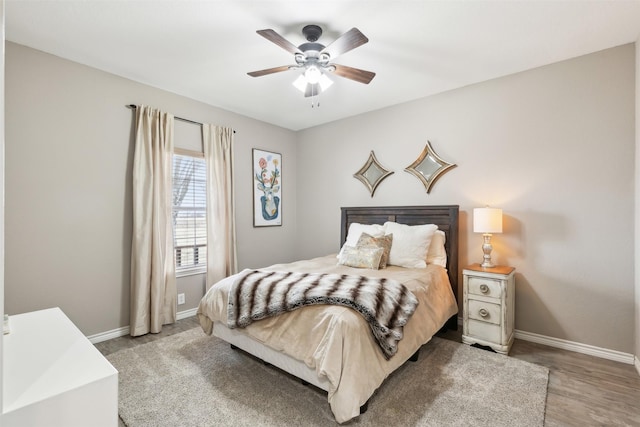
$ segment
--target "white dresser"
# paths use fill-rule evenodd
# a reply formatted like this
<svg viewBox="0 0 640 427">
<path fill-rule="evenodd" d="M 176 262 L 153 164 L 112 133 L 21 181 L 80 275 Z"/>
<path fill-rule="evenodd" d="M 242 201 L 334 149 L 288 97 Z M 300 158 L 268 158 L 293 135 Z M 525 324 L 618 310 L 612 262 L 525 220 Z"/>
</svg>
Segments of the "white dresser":
<svg viewBox="0 0 640 427">
<path fill-rule="evenodd" d="M 115 369 L 59 308 L 45 310 L 10 316 L 10 334 L 4 335 L 3 350 L 3 407 L 2 426 L 7 427 L 55 427 L 118 426 L 118 373 Z"/>
<path fill-rule="evenodd" d="M 462 341 L 466 344 L 478 344 L 490 347 L 498 353 L 508 354 L 513 342 L 514 336 L 515 296 L 515 269 L 511 267 L 499 266 L 492 268 L 483 268 L 478 264 L 474 264 L 463 269 L 463 330 Z"/>
</svg>

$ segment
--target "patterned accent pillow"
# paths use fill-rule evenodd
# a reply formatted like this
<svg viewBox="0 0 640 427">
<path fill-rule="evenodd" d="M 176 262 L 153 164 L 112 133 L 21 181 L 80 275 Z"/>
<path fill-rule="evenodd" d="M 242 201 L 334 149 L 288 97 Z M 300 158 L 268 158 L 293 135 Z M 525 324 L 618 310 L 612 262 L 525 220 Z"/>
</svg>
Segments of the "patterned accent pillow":
<svg viewBox="0 0 640 427">
<path fill-rule="evenodd" d="M 375 237 L 363 232 L 360 237 L 356 245 L 356 248 L 373 247 L 381 248 L 384 250 L 383 255 L 380 262 L 379 268 L 386 268 L 388 261 L 390 252 L 392 246 L 393 234 L 389 234 L 379 237 Z"/>
<path fill-rule="evenodd" d="M 375 237 L 380 237 L 384 235 L 384 227 L 379 224 L 362 224 L 354 222 L 350 224 L 345 242 L 344 241 L 343 247 L 346 246 L 356 247 L 358 240 L 362 233 L 366 233 Z M 339 258 L 341 254 L 337 254 L 337 258 Z"/>
<path fill-rule="evenodd" d="M 368 247 L 358 248 L 345 245 L 339 256 L 338 264 L 358 268 L 379 269 L 380 261 L 384 251 L 382 248 L 372 247 Z"/>
</svg>

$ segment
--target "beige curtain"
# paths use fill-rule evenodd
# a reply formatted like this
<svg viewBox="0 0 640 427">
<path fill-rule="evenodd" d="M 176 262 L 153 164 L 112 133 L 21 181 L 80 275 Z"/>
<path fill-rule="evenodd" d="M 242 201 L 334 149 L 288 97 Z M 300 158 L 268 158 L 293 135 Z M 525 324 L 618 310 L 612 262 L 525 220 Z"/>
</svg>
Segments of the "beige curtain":
<svg viewBox="0 0 640 427">
<path fill-rule="evenodd" d="M 176 286 L 171 215 L 172 209 L 172 168 L 174 116 L 149 107 L 140 105 L 136 109 L 136 134 L 133 173 L 133 224 L 131 277 L 130 334 L 134 336 L 161 332 L 162 325 L 175 322 L 176 318 Z"/>
<path fill-rule="evenodd" d="M 234 193 L 232 174 L 233 174 L 233 129 L 203 123 L 203 141 L 207 175 L 207 277 L 206 286 L 207 290 L 218 281 L 237 272 L 237 266 Z"/>
</svg>

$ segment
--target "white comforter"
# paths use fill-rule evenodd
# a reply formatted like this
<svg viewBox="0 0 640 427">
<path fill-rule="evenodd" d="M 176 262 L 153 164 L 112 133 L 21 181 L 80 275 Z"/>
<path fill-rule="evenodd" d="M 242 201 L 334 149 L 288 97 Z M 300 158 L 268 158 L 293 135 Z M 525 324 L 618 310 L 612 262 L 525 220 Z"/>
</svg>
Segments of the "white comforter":
<svg viewBox="0 0 640 427">
<path fill-rule="evenodd" d="M 391 266 L 381 270 L 358 269 L 337 265 L 335 254 L 315 259 L 271 266 L 264 270 L 331 273 L 393 278 L 408 287 L 419 300 L 418 308 L 404 328 L 404 338 L 399 342 L 397 354 L 387 361 L 374 339 L 367 323 L 361 315 L 351 308 L 339 306 L 310 306 L 253 323 L 244 329 L 247 335 L 275 350 L 283 352 L 296 359 L 302 361 L 320 377 L 329 380 L 328 399 L 334 416 L 339 423 L 345 422 L 359 415 L 359 409 L 382 383 L 387 376 L 401 365 L 436 333 L 450 317 L 457 313 L 457 305 L 445 269 L 431 264 L 426 269 L 409 269 Z M 236 276 L 232 276 L 213 285 L 200 302 L 197 314 L 203 330 L 208 334 L 212 334 L 214 321 L 226 325 L 227 313 L 228 291 Z"/>
</svg>

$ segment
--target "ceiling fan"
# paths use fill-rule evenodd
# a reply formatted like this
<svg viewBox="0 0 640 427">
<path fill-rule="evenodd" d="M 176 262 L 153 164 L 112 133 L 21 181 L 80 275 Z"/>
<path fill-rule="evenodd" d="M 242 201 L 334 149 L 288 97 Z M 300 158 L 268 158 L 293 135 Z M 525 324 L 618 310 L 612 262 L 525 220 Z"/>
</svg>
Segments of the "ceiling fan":
<svg viewBox="0 0 640 427">
<path fill-rule="evenodd" d="M 327 46 L 317 42 L 322 34 L 322 29 L 317 25 L 307 25 L 301 30 L 307 42 L 296 46 L 271 29 L 257 30 L 258 34 L 289 52 L 293 54 L 296 65 L 289 65 L 248 72 L 248 76 L 257 77 L 290 70 L 299 70 L 303 72 L 293 84 L 304 93 L 306 97 L 317 95 L 331 85 L 332 81 L 326 76 L 327 72 L 362 83 L 367 84 L 375 77 L 375 73 L 330 62 L 337 57 L 368 42 L 368 38 L 361 33 L 357 28 L 352 28 Z"/>
</svg>

